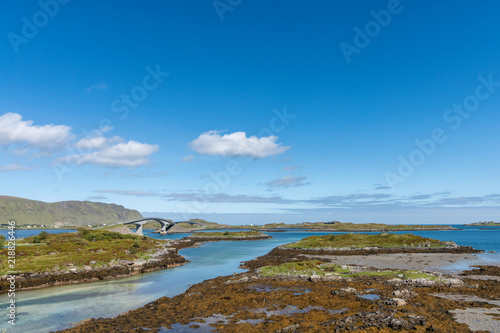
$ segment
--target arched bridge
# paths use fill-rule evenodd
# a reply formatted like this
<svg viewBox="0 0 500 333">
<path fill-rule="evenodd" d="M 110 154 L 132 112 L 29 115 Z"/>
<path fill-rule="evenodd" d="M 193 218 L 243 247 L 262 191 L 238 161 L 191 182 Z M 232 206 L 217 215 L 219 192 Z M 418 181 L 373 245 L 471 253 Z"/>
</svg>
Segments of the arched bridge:
<svg viewBox="0 0 500 333">
<path fill-rule="evenodd" d="M 149 221 L 154 221 L 159 222 L 161 226 L 160 231 L 160 233 L 165 233 L 175 225 L 181 223 L 186 223 L 192 225 L 199 225 L 205 228 L 205 224 L 197 222 L 187 221 L 178 222 L 174 222 L 162 218 L 148 217 L 149 218 L 144 218 L 136 220 L 129 221 L 121 223 L 120 224 L 126 225 L 131 224 L 135 224 L 136 228 L 135 232 L 140 235 L 142 235 L 143 227 L 143 225 Z"/>
</svg>

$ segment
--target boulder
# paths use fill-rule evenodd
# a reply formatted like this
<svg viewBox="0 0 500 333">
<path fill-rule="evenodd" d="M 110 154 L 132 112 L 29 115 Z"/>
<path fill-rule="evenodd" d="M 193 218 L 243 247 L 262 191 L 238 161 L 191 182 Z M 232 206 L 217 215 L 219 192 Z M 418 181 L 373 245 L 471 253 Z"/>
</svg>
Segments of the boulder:
<svg viewBox="0 0 500 333">
<path fill-rule="evenodd" d="M 401 306 L 405 306 L 407 303 L 404 299 L 400 298 L 392 298 L 384 301 L 385 304 L 391 306 L 395 306 L 399 307 Z"/>
</svg>

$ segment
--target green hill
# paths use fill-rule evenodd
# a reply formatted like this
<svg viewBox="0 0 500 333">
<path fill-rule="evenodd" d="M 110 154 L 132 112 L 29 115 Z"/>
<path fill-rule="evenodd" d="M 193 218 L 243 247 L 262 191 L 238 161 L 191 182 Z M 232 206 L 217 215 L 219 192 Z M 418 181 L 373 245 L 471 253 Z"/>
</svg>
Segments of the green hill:
<svg viewBox="0 0 500 333">
<path fill-rule="evenodd" d="M 142 216 L 138 211 L 127 209 L 121 205 L 84 201 L 66 201 L 50 203 L 9 196 L 0 196 L 0 224 L 4 224 L 13 219 L 17 225 L 33 224 L 40 225 L 53 225 L 58 222 L 58 224 L 75 226 L 108 224 L 142 218 Z"/>
</svg>

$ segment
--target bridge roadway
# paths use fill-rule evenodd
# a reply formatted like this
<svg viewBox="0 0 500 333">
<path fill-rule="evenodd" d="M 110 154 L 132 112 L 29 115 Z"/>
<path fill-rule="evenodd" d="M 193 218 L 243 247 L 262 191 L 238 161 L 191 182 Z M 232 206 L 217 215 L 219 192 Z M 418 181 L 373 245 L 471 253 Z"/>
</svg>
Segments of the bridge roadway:
<svg viewBox="0 0 500 333">
<path fill-rule="evenodd" d="M 160 233 L 165 233 L 175 225 L 181 223 L 186 223 L 192 225 L 201 225 L 205 229 L 206 225 L 202 223 L 189 221 L 175 222 L 161 218 L 151 217 L 147 217 L 149 218 L 145 218 L 119 223 L 118 224 L 128 225 L 129 224 L 135 224 L 136 228 L 135 232 L 140 235 L 144 234 L 143 233 L 143 225 L 149 221 L 154 221 L 159 222 L 161 226 L 160 231 Z"/>
</svg>

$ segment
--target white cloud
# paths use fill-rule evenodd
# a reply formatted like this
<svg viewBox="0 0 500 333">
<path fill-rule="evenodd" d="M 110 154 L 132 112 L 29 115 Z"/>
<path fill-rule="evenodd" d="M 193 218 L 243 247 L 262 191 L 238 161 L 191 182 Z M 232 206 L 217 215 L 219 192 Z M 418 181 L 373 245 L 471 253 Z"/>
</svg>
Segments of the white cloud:
<svg viewBox="0 0 500 333">
<path fill-rule="evenodd" d="M 247 137 L 245 132 L 237 132 L 221 136 L 219 131 L 209 131 L 204 133 L 203 133 L 196 139 L 190 143 L 191 148 L 200 154 L 216 156 L 238 157 L 236 156 L 259 158 L 280 154 L 286 151 L 291 147 L 288 146 L 282 146 L 281 143 L 276 143 L 278 136 L 273 136 L 257 138 L 256 136 Z"/>
<path fill-rule="evenodd" d="M 102 149 L 106 146 L 108 146 L 114 143 L 122 142 L 124 140 L 118 136 L 116 136 L 112 138 L 106 138 L 102 136 L 99 137 L 85 138 L 84 138 L 77 142 L 75 146 L 78 149 L 83 150 Z"/>
<path fill-rule="evenodd" d="M 8 146 L 14 144 L 29 145 L 27 146 L 36 147 L 41 149 L 48 150 L 61 147 L 65 144 L 72 138 L 71 127 L 64 125 L 55 125 L 51 124 L 47 125 L 33 125 L 33 120 L 22 120 L 22 115 L 15 113 L 7 113 L 0 116 L 0 146 Z"/>
<path fill-rule="evenodd" d="M 81 139 L 76 145 L 76 148 L 81 149 L 89 150 L 89 152 L 82 152 L 62 158 L 58 162 L 64 161 L 78 165 L 88 163 L 102 166 L 119 167 L 137 167 L 148 163 L 150 155 L 159 150 L 159 146 L 136 142 L 131 140 L 126 143 L 122 137 L 116 136 L 112 138 L 97 137 L 88 139 L 88 138 Z"/>
<path fill-rule="evenodd" d="M 277 188 L 285 188 L 302 186 L 308 184 L 303 182 L 306 178 L 307 177 L 295 177 L 290 175 L 286 175 L 288 176 L 281 177 L 271 181 L 265 183 L 269 188 L 269 190 L 273 190 Z"/>
</svg>

